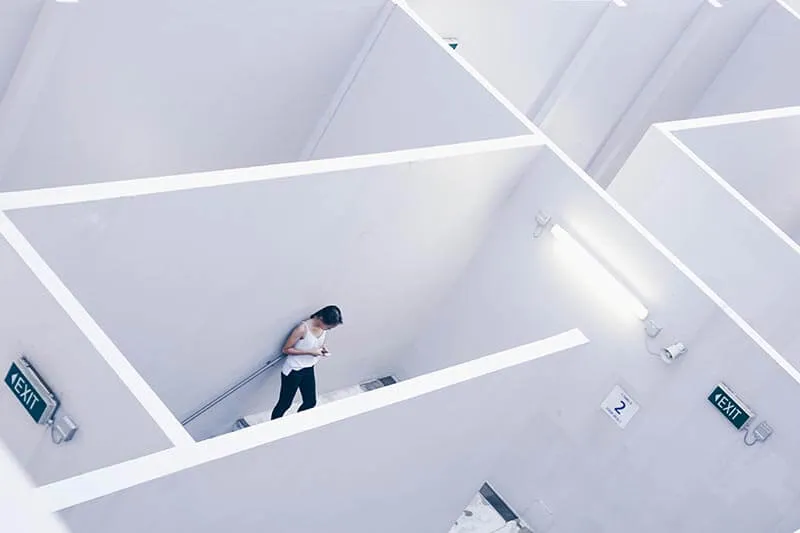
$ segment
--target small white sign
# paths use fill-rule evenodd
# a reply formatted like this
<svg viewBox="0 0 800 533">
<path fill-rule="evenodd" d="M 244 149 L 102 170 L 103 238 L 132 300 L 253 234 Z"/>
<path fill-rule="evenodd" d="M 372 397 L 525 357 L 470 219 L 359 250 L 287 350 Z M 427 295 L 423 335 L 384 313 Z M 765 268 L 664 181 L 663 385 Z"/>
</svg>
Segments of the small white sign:
<svg viewBox="0 0 800 533">
<path fill-rule="evenodd" d="M 639 405 L 617 384 L 612 390 L 600 406 L 604 412 L 622 428 L 624 429 L 639 409 Z"/>
</svg>

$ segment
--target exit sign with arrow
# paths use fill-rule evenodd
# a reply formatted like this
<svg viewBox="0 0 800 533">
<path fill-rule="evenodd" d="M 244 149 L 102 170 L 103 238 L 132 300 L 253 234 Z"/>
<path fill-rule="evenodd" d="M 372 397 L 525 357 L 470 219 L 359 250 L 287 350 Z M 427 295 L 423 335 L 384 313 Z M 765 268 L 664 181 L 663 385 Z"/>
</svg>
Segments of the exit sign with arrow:
<svg viewBox="0 0 800 533">
<path fill-rule="evenodd" d="M 755 414 L 724 384 L 720 382 L 707 398 L 728 421 L 738 429 L 742 429 Z"/>
<path fill-rule="evenodd" d="M 48 423 L 60 403 L 25 357 L 22 357 L 12 362 L 4 381 L 13 394 L 37 424 L 43 424 Z"/>
</svg>

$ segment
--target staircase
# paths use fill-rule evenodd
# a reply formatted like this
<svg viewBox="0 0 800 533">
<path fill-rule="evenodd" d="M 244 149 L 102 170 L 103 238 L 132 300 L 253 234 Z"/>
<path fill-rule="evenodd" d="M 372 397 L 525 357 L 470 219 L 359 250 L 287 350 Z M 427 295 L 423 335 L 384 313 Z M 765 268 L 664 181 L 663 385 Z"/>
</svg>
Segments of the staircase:
<svg viewBox="0 0 800 533">
<path fill-rule="evenodd" d="M 332 402 L 397 383 L 399 381 L 393 376 L 384 377 L 341 389 L 317 396 L 317 405 L 319 405 Z M 271 420 L 271 408 L 270 410 L 250 415 L 240 418 L 234 423 L 233 430 L 236 431 Z M 302 402 L 299 392 L 289 411 L 294 413 Z"/>
<path fill-rule="evenodd" d="M 453 525 L 449 533 L 535 533 L 529 529 L 516 514 L 488 484 L 484 484 L 483 486 Z"/>
</svg>

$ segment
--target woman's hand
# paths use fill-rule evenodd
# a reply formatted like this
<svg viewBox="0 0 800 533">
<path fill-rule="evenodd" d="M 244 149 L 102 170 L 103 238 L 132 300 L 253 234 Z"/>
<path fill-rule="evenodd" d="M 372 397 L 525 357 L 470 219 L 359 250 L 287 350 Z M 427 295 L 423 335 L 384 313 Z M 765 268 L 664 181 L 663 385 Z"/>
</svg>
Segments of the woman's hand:
<svg viewBox="0 0 800 533">
<path fill-rule="evenodd" d="M 310 350 L 308 353 L 311 355 L 317 356 L 321 356 L 325 355 L 326 351 L 325 353 L 322 348 L 317 348 Z"/>
</svg>

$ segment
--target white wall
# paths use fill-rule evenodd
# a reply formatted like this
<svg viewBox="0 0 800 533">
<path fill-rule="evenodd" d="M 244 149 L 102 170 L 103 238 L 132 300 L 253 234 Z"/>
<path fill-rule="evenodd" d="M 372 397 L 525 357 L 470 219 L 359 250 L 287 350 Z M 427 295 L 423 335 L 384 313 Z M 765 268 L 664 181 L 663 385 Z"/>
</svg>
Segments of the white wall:
<svg viewBox="0 0 800 533">
<path fill-rule="evenodd" d="M 800 46 L 800 20 L 775 1 L 763 14 L 693 110 L 692 116 L 706 116 L 781 107 L 800 104 L 800 71 L 795 67 Z"/>
<path fill-rule="evenodd" d="M 578 163 L 585 168 L 590 164 L 594 155 L 614 126 L 643 88 L 661 61 L 680 37 L 681 33 L 704 3 L 700 0 L 683 0 L 666 3 L 654 0 L 632 3 L 624 9 L 609 5 L 594 32 L 584 43 L 544 109 L 531 110 L 530 114 L 538 125 Z"/>
<path fill-rule="evenodd" d="M 305 533 L 324 531 L 402 533 L 447 531 L 487 477 L 509 433 L 523 425 L 534 406 L 514 401 L 531 382 L 539 383 L 538 366 L 546 359 L 521 365 L 321 427 L 135 487 L 64 511 L 61 515 L 75 533 L 98 533 L 107 531 L 164 533 L 179 530 L 211 533 L 223 528 L 245 533 L 277 530 Z M 507 406 L 504 417 L 496 416 L 497 405 Z"/>
<path fill-rule="evenodd" d="M 395 372 L 394 349 L 408 340 L 426 317 L 425 311 L 469 260 L 497 206 L 508 194 L 537 148 L 528 147 L 481 154 L 150 196 L 13 212 L 11 218 L 170 408 L 183 416 L 276 353 L 293 325 L 328 303 L 342 306 L 345 325 L 330 336 L 332 357 L 318 365 L 320 393 Z M 189 427 L 194 435 L 204 437 L 227 429 L 238 416 L 271 408 L 277 396 L 277 372 Z"/>
<path fill-rule="evenodd" d="M 622 9 L 611 2 L 571 1 L 567 2 L 507 0 L 500 2 L 441 0 L 414 0 L 409 3 L 443 36 L 460 38 L 459 52 L 603 186 L 607 186 L 651 123 L 687 117 L 770 1 L 727 2 L 724 9 L 714 8 L 705 0 L 639 0 Z"/>
<path fill-rule="evenodd" d="M 607 6 L 602 2 L 554 2 L 547 0 L 497 0 L 490 2 L 479 0 L 409 0 L 409 5 L 442 36 L 459 38 L 457 53 L 466 59 L 516 106 L 524 112 L 528 111 L 542 94 L 546 94 L 570 61 Z"/>
<path fill-rule="evenodd" d="M 725 317 L 706 322 L 703 336 L 692 341 L 690 352 L 677 368 L 662 368 L 662 379 L 645 386 L 642 364 L 620 364 L 610 368 L 587 354 L 571 359 L 553 359 L 547 362 L 560 365 L 536 394 L 548 399 L 528 428 L 510 436 L 504 463 L 488 479 L 535 529 L 537 516 L 528 513 L 536 499 L 544 502 L 553 513 L 553 533 L 596 531 L 702 532 L 711 531 L 790 533 L 800 527 L 800 488 L 796 476 L 800 462 L 797 451 L 800 437 L 795 420 L 800 388 Z M 742 443 L 743 434 L 736 431 L 705 399 L 720 380 L 727 383 L 776 429 L 769 441 L 749 448 Z M 626 429 L 620 430 L 599 409 L 599 403 L 610 388 L 610 382 L 602 391 L 596 383 L 622 381 L 641 409 Z"/>
<path fill-rule="evenodd" d="M 53 389 L 62 402 L 64 411 L 74 419 L 80 428 L 74 440 L 59 446 L 52 445 L 49 429 L 35 423 L 3 383 L 0 392 L 0 437 L 36 484 L 43 484 L 167 448 L 171 444 L 150 417 L 4 239 L 0 239 L 0 291 L 4 296 L 0 302 L 0 371 L 5 375 L 12 361 L 22 354 L 27 356 Z"/>
<path fill-rule="evenodd" d="M 412 376 L 471 358 L 475 354 L 497 351 L 563 330 L 565 324 L 576 321 L 592 340 L 595 348 L 609 351 L 601 357 L 646 360 L 641 322 L 614 302 L 609 302 L 591 286 L 582 281 L 585 277 L 554 250 L 554 238 L 548 233 L 537 239 L 533 238 L 536 212 L 543 210 L 579 239 L 615 272 L 651 311 L 653 318 L 665 327 L 664 335 L 678 335 L 685 341 L 698 333 L 701 322 L 714 311 L 713 304 L 697 291 L 694 286 L 602 199 L 551 152 L 543 149 L 526 173 L 523 180 L 500 210 L 491 230 L 474 259 L 456 281 L 456 285 L 438 305 L 427 322 L 427 330 L 417 337 L 412 348 L 401 347 L 403 370 Z M 661 363 L 652 358 L 654 377 L 662 374 Z M 440 354 L 435 359 L 425 355 L 432 350 Z M 470 326 L 457 325 L 463 320 Z"/>
<path fill-rule="evenodd" d="M 528 134 L 529 130 L 452 58 L 450 53 L 423 30 L 399 7 L 393 6 L 374 41 L 368 41 L 366 57 L 358 59 L 357 71 L 343 81 L 346 85 L 330 104 L 332 112 L 318 127 L 320 137 L 314 136 L 310 139 L 308 158 L 325 158 L 369 152 L 381 152 Z"/>
<path fill-rule="evenodd" d="M 5 0 L 0 7 L 0 100 L 1 102 L 6 90 L 24 50 L 44 0 Z"/>
<path fill-rule="evenodd" d="M 4 481 L 0 486 L 0 514 L 2 512 L 4 527 L 9 527 L 11 531 L 35 531 L 39 533 L 69 533 L 61 520 L 45 511 L 43 506 L 33 493 L 33 486 L 28 477 L 0 440 L 0 478 Z"/>
<path fill-rule="evenodd" d="M 6 190 L 92 182 L 256 165 L 296 159 L 381 10 L 385 0 L 357 0 L 338 6 L 322 0 L 276 2 L 200 0 L 192 2 L 184 0 L 84 0 L 74 7 L 79 11 L 26 122 L 14 154 L 5 165 L 1 187 Z"/>
<path fill-rule="evenodd" d="M 477 353 L 500 349 L 559 330 L 567 322 L 575 324 L 593 341 L 587 348 L 541 361 L 536 380 L 519 376 L 529 386 L 516 401 L 533 405 L 537 413 L 526 427 L 504 437 L 509 446 L 488 481 L 535 530 L 539 526 L 536 502 L 540 499 L 553 513 L 552 533 L 649 531 L 654 532 L 759 531 L 781 533 L 800 527 L 800 486 L 794 476 L 800 461 L 797 445 L 800 434 L 794 421 L 794 407 L 800 400 L 800 386 L 789 378 L 697 289 L 598 196 L 548 152 L 540 154 L 475 258 L 448 297 L 442 300 L 427 332 L 419 336 L 412 347 L 403 351 L 405 368 L 412 374 L 467 360 Z M 609 266 L 650 307 L 652 318 L 666 327 L 652 350 L 676 339 L 687 343 L 690 352 L 669 367 L 646 351 L 642 325 L 612 303 L 602 300 L 554 253 L 552 236 L 532 237 L 535 212 L 544 208 Z M 719 380 L 728 383 L 777 429 L 768 444 L 747 449 L 741 442 L 741 437 L 705 399 Z M 625 430 L 619 429 L 598 407 L 615 384 L 621 384 L 640 405 L 640 411 Z M 508 406 L 492 401 L 485 408 L 501 416 Z"/>
<path fill-rule="evenodd" d="M 800 112 L 796 116 L 777 119 L 752 121 L 715 127 L 684 130 L 674 132 L 675 136 L 710 166 L 754 206 L 797 242 L 800 242 L 800 182 L 793 171 L 800 165 Z"/>
<path fill-rule="evenodd" d="M 648 134 L 608 189 L 610 193 L 663 242 L 795 366 L 800 366 L 800 338 L 792 324 L 800 312 L 800 303 L 794 295 L 800 294 L 800 255 L 708 175 L 654 127 Z M 755 144 L 748 152 L 759 150 Z"/>
<path fill-rule="evenodd" d="M 651 125 L 655 123 L 688 117 L 701 97 L 742 41 L 771 0 L 757 0 L 745 2 L 727 2 L 723 9 L 715 8 L 708 3 L 701 5 L 668 52 L 661 61 L 600 146 L 587 170 L 603 187 L 608 185 Z"/>
</svg>

